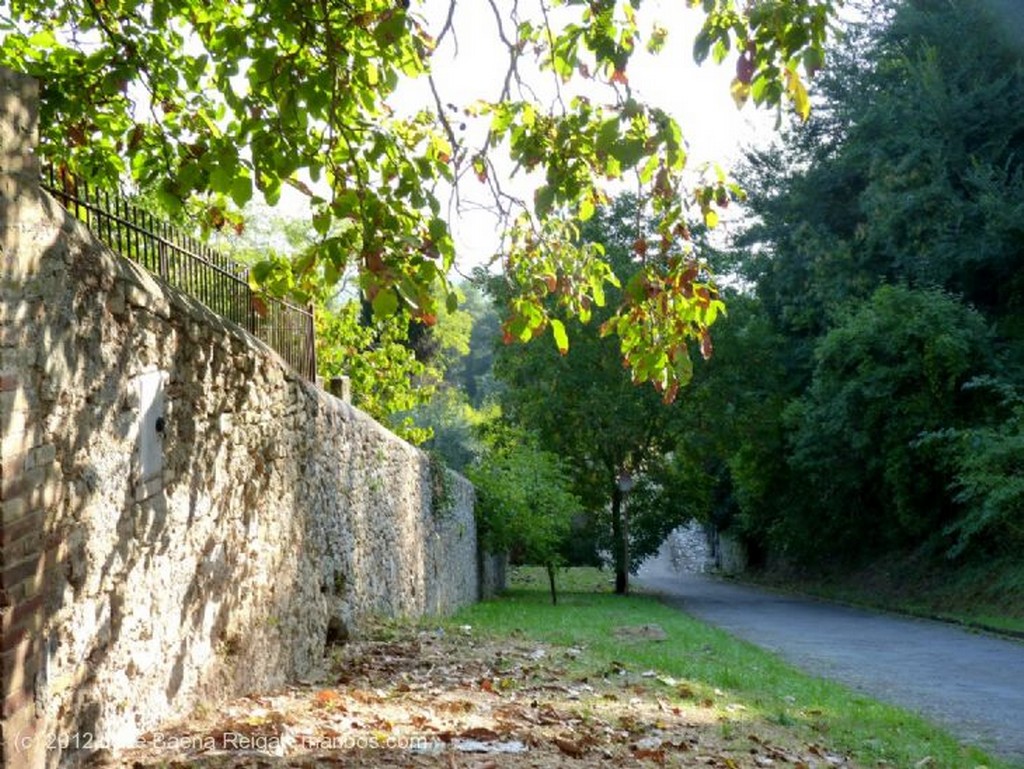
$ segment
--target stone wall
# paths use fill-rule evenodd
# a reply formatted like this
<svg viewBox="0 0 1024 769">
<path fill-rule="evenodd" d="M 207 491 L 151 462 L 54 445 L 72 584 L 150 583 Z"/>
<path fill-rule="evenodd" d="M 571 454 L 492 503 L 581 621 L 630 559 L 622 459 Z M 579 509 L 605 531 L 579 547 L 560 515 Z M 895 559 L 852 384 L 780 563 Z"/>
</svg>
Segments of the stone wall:
<svg viewBox="0 0 1024 769">
<path fill-rule="evenodd" d="M 715 570 L 715 557 L 706 526 L 695 521 L 691 521 L 686 524 L 675 529 L 670 533 L 667 539 L 673 570 L 679 573 L 705 573 Z"/>
<path fill-rule="evenodd" d="M 450 474 L 453 505 L 441 509 L 431 500 L 435 482 L 427 458 L 352 407 L 297 377 L 262 343 L 98 244 L 84 227 L 41 191 L 31 153 L 34 128 L 34 84 L 0 70 L 0 230 L 2 234 L 0 408 L 3 437 L 0 545 L 0 669 L 4 767 L 54 766 L 63 758 L 56 745 L 104 747 L 128 744 L 159 721 L 236 693 L 261 690 L 310 673 L 320 662 L 327 638 L 340 639 L 374 615 L 416 615 L 447 612 L 479 597 L 480 573 L 470 484 Z"/>
<path fill-rule="evenodd" d="M 721 573 L 728 575 L 738 575 L 746 571 L 748 563 L 746 548 L 743 542 L 726 533 L 719 534 L 717 553 L 718 568 Z"/>
</svg>

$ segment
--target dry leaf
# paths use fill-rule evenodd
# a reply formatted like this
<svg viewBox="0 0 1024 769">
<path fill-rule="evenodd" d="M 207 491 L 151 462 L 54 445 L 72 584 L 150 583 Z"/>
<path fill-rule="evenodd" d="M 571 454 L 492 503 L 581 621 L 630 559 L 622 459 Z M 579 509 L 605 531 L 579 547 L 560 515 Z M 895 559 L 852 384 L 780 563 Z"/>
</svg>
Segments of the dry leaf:
<svg viewBox="0 0 1024 769">
<path fill-rule="evenodd" d="M 477 727 L 463 731 L 458 735 L 460 739 L 473 740 L 483 742 L 490 742 L 500 740 L 500 735 L 492 729 L 481 727 Z"/>
<path fill-rule="evenodd" d="M 573 758 L 579 759 L 583 757 L 586 751 L 584 746 L 571 740 L 559 737 L 555 737 L 553 741 L 561 752 Z"/>
<path fill-rule="evenodd" d="M 341 696 L 337 691 L 331 690 L 322 690 L 317 692 L 314 698 L 314 702 L 317 707 L 326 708 L 337 709 L 344 712 L 346 710 Z"/>
</svg>

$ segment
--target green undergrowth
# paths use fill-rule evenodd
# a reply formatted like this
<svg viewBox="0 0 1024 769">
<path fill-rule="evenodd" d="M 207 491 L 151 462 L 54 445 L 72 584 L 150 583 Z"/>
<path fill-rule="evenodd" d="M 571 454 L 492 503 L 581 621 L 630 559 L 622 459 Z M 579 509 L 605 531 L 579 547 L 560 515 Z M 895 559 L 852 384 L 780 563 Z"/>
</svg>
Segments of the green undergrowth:
<svg viewBox="0 0 1024 769">
<path fill-rule="evenodd" d="M 988 559 L 964 563 L 933 561 L 919 554 L 901 555 L 885 557 L 857 570 L 797 576 L 789 573 L 767 573 L 744 576 L 749 580 L 783 589 L 870 607 L 934 618 L 1024 637 L 1024 560 L 1018 556 Z"/>
<path fill-rule="evenodd" d="M 580 648 L 579 669 L 567 671 L 572 676 L 608 675 L 608 671 L 646 672 L 651 680 L 671 683 L 665 697 L 716 708 L 724 729 L 754 729 L 758 722 L 787 728 L 808 744 L 821 744 L 847 752 L 860 767 L 927 767 L 955 769 L 982 767 L 1009 769 L 1011 765 L 992 758 L 976 748 L 960 745 L 954 738 L 909 712 L 880 703 L 839 685 L 802 674 L 773 655 L 698 622 L 646 595 L 615 596 L 607 575 L 592 569 L 561 570 L 559 604 L 552 607 L 542 569 L 514 570 L 510 588 L 499 598 L 468 607 L 451 619 L 453 625 L 471 626 L 474 633 Z M 644 640 L 625 643 L 616 628 L 656 625 L 668 636 L 664 641 Z"/>
</svg>

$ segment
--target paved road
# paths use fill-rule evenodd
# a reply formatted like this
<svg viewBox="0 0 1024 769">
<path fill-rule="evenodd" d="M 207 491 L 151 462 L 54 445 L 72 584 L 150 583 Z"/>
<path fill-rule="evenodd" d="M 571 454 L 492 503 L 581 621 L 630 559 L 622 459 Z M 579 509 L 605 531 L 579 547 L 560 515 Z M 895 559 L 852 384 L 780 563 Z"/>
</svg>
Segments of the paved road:
<svg viewBox="0 0 1024 769">
<path fill-rule="evenodd" d="M 645 563 L 637 581 L 645 588 L 662 594 L 667 602 L 702 620 L 771 651 L 805 671 L 840 682 L 876 698 L 913 710 L 942 725 L 964 742 L 979 745 L 1024 766 L 1024 644 L 970 632 L 941 623 L 873 613 L 822 601 L 781 595 L 694 574 L 676 574 L 664 556 Z"/>
</svg>

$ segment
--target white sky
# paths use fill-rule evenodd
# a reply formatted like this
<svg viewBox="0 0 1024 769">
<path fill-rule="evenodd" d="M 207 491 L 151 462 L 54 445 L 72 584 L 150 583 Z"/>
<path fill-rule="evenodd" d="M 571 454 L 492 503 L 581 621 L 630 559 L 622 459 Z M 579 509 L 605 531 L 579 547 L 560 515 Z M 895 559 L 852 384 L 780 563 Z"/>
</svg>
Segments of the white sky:
<svg viewBox="0 0 1024 769">
<path fill-rule="evenodd" d="M 771 133 L 774 114 L 754 110 L 752 104 L 738 111 L 730 95 L 729 86 L 735 71 L 733 58 L 718 66 L 710 58 L 700 68 L 692 61 L 692 43 L 704 16 L 678 0 L 646 0 L 638 17 L 642 48 L 655 21 L 668 30 L 667 44 L 661 54 L 652 57 L 639 49 L 626 71 L 636 97 L 664 109 L 678 121 L 690 146 L 690 169 L 713 160 L 727 167 L 738 159 L 742 146 Z M 479 99 L 497 99 L 507 64 L 490 6 L 485 0 L 460 0 L 455 15 L 455 38 L 447 38 L 432 58 L 432 68 L 443 99 L 463 106 Z M 459 256 L 458 263 L 464 267 L 481 262 L 493 254 L 498 244 L 495 218 L 488 212 L 453 214 L 451 223 Z M 433 105 L 424 81 L 403 87 L 390 102 L 398 109 L 418 103 Z M 427 18 L 431 33 L 440 31 L 449 0 L 423 0 L 417 10 Z M 543 74 L 538 89 L 553 95 L 552 73 Z M 540 18 L 527 10 L 535 0 L 520 0 L 520 18 Z M 511 9 L 512 0 L 498 0 L 499 7 Z M 480 185 L 480 201 L 484 203 L 486 190 Z M 579 5 L 566 10 L 574 15 L 580 12 Z M 471 194 L 476 180 L 469 180 L 468 190 Z M 507 28 L 514 34 L 511 22 Z"/>
</svg>

